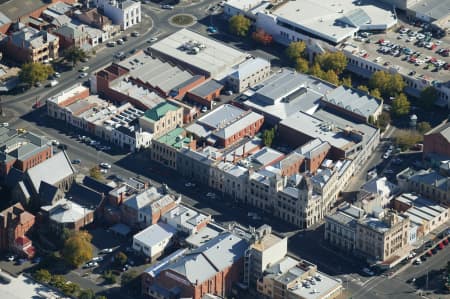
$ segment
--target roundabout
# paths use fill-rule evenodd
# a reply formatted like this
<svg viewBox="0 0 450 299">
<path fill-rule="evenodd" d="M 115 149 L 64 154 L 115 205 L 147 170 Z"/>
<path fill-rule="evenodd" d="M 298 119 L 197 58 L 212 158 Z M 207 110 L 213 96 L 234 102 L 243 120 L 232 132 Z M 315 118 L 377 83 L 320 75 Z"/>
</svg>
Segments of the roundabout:
<svg viewBox="0 0 450 299">
<path fill-rule="evenodd" d="M 184 14 L 176 14 L 169 18 L 169 23 L 174 26 L 179 27 L 187 27 L 191 26 L 197 22 L 197 20 L 195 16 L 190 14 L 186 14 L 182 13 Z"/>
</svg>

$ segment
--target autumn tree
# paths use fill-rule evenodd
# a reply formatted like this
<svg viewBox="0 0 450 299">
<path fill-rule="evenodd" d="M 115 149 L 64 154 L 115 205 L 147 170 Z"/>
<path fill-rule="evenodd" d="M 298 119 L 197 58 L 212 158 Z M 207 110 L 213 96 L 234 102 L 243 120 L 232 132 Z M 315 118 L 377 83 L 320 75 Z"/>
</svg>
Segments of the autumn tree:
<svg viewBox="0 0 450 299">
<path fill-rule="evenodd" d="M 252 38 L 257 42 L 262 44 L 266 46 L 272 43 L 273 41 L 273 37 L 262 29 L 261 28 L 252 33 Z"/>
<path fill-rule="evenodd" d="M 300 57 L 296 59 L 296 63 L 295 67 L 297 71 L 303 73 L 307 73 L 309 69 L 308 62 L 306 59 Z"/>
<path fill-rule="evenodd" d="M 229 21 L 229 29 L 231 33 L 238 36 L 243 37 L 247 35 L 251 25 L 251 20 L 242 15 L 236 15 L 232 17 L 231 17 Z"/>
<path fill-rule="evenodd" d="M 339 79 L 338 75 L 334 71 L 330 69 L 331 70 L 325 71 L 327 72 L 322 72 L 320 78 L 331 83 L 335 85 L 339 85 Z"/>
<path fill-rule="evenodd" d="M 435 103 L 438 98 L 438 92 L 435 87 L 431 86 L 429 86 L 422 90 L 420 94 L 419 101 L 419 105 L 425 109 L 429 110 L 429 109 L 433 108 L 433 107 Z"/>
<path fill-rule="evenodd" d="M 19 73 L 19 79 L 24 83 L 31 85 L 33 85 L 38 82 L 42 82 L 48 79 L 49 76 L 54 73 L 54 71 L 51 65 L 48 65 L 40 63 L 25 63 L 27 64 L 23 64 Z"/>
<path fill-rule="evenodd" d="M 115 255 L 114 260 L 116 264 L 117 265 L 121 267 L 121 266 L 125 265 L 128 259 L 127 255 L 124 253 L 120 251 Z"/>
<path fill-rule="evenodd" d="M 350 87 L 348 88 L 352 87 L 352 81 L 350 76 L 346 76 L 348 77 L 344 77 L 342 80 L 341 84 L 346 87 Z"/>
<path fill-rule="evenodd" d="M 414 130 L 409 130 L 401 129 L 396 131 L 394 138 L 396 144 L 404 150 L 411 148 L 414 145 L 422 141 L 423 139 L 423 135 L 418 132 Z"/>
<path fill-rule="evenodd" d="M 324 73 L 319 64 L 315 63 L 310 67 L 309 72 L 312 76 L 314 76 L 320 78 L 323 76 L 323 72 Z"/>
<path fill-rule="evenodd" d="M 99 167 L 97 166 L 91 168 L 89 173 L 91 177 L 97 180 L 101 180 L 103 177 L 102 173 L 101 172 Z"/>
<path fill-rule="evenodd" d="M 419 122 L 417 125 L 417 130 L 420 132 L 418 133 L 424 134 L 429 131 L 431 130 L 431 125 L 427 122 L 423 121 L 425 122 Z"/>
<path fill-rule="evenodd" d="M 392 75 L 383 71 L 375 71 L 372 75 L 369 81 L 369 87 L 372 89 L 378 89 L 383 96 L 390 97 L 395 96 L 402 92 L 405 86 L 405 82 L 404 82 L 402 77 L 398 74 L 394 74 Z"/>
<path fill-rule="evenodd" d="M 91 243 L 92 237 L 88 232 L 84 231 L 79 231 L 73 233 L 65 242 L 64 247 L 62 251 L 62 255 L 65 261 L 70 265 L 74 267 L 78 267 L 84 263 L 92 259 L 93 253 L 92 247 Z"/>
<path fill-rule="evenodd" d="M 288 58 L 295 62 L 296 62 L 297 59 L 303 57 L 306 48 L 306 44 L 302 41 L 297 41 L 299 42 L 291 42 L 287 48 L 286 50 L 286 54 Z"/>
<path fill-rule="evenodd" d="M 369 88 L 366 86 L 364 85 L 360 85 L 356 88 L 362 91 L 369 92 Z"/>
<path fill-rule="evenodd" d="M 340 75 L 345 69 L 347 65 L 347 59 L 343 52 L 339 51 L 337 52 L 327 52 L 319 55 L 315 57 L 315 62 L 319 64 L 324 71 L 327 72 L 331 70 L 334 71 L 335 74 Z"/>
<path fill-rule="evenodd" d="M 370 95 L 375 98 L 380 99 L 382 99 L 382 97 L 380 92 L 378 88 L 374 88 L 376 89 L 372 89 L 370 92 Z"/>
<path fill-rule="evenodd" d="M 401 93 L 393 100 L 392 105 L 392 113 L 397 116 L 403 116 L 408 114 L 410 110 L 410 103 L 407 98 L 405 94 Z"/>
</svg>

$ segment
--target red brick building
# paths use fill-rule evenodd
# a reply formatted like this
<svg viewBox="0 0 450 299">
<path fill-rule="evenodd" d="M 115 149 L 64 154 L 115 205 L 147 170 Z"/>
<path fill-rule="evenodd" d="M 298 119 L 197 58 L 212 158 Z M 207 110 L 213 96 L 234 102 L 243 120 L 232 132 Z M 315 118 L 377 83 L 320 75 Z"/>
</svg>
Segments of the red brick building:
<svg viewBox="0 0 450 299">
<path fill-rule="evenodd" d="M 173 262 L 169 262 L 164 266 L 155 271 L 151 268 L 142 274 L 142 289 L 143 295 L 147 298 L 186 298 L 201 299 L 204 295 L 208 293 L 224 297 L 230 296 L 232 288 L 234 284 L 242 280 L 243 266 L 243 257 L 249 245 L 246 241 L 228 232 L 220 235 L 206 243 L 192 252 L 188 252 L 178 259 Z"/>
<path fill-rule="evenodd" d="M 196 137 L 197 139 L 206 141 L 208 144 L 220 147 L 227 147 L 237 142 L 246 137 L 253 137 L 258 133 L 264 121 L 264 117 L 261 115 L 250 110 L 244 110 L 236 106 L 226 104 L 219 107 L 201 118 L 194 124 L 186 128 L 186 131 Z"/>
<path fill-rule="evenodd" d="M 23 249 L 27 249 L 26 253 L 27 252 L 31 253 L 32 251 L 29 246 L 29 242 L 24 242 L 26 241 L 25 236 L 32 228 L 35 222 L 35 217 L 24 209 L 21 203 L 16 203 L 16 204 L 0 212 L 0 250 L 14 250 L 20 247 Z"/>
<path fill-rule="evenodd" d="M 186 95 L 187 100 L 191 101 L 202 106 L 205 106 L 212 110 L 213 100 L 219 97 L 220 93 L 224 86 L 218 82 L 214 80 L 210 80 L 205 82 L 197 87 L 189 91 Z"/>
<path fill-rule="evenodd" d="M 428 132 L 424 135 L 423 148 L 423 152 L 424 158 L 430 154 L 435 154 L 440 155 L 444 157 L 450 158 L 450 121 L 440 125 L 434 128 Z"/>
<path fill-rule="evenodd" d="M 0 151 L 1 155 L 0 164 L 0 178 L 4 178 L 8 174 L 12 167 L 16 168 L 23 172 L 30 168 L 35 166 L 52 157 L 52 147 L 49 145 L 47 140 L 30 132 L 20 133 L 15 130 L 4 128 L 0 128 Z"/>
</svg>

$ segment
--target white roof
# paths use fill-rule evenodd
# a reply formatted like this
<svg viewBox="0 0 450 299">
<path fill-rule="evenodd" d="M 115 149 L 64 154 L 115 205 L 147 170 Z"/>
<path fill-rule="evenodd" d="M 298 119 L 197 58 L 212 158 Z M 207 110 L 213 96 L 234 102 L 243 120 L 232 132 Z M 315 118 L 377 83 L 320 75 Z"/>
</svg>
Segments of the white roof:
<svg viewBox="0 0 450 299">
<path fill-rule="evenodd" d="M 225 6 L 229 6 L 239 10 L 244 11 L 244 12 L 249 10 L 256 6 L 257 6 L 263 2 L 265 2 L 262 0 L 229 0 L 225 2 Z"/>
<path fill-rule="evenodd" d="M 211 74 L 212 77 L 215 77 L 221 73 L 230 71 L 233 66 L 245 60 L 246 54 L 224 44 L 184 28 L 157 42 L 152 45 L 151 49 L 155 50 L 166 56 L 168 56 Z M 190 54 L 186 51 L 181 50 L 182 47 L 189 42 L 192 42 L 201 44 L 205 47 L 196 54 Z"/>
<path fill-rule="evenodd" d="M 259 57 L 254 58 L 246 60 L 246 61 L 240 64 L 234 68 L 236 71 L 229 75 L 238 79 L 244 79 L 251 76 L 253 74 L 254 74 L 260 70 L 270 66 L 270 62 L 266 60 Z"/>
<path fill-rule="evenodd" d="M 74 202 L 69 200 L 60 200 L 54 205 L 50 207 L 43 207 L 44 210 L 49 209 L 50 219 L 58 223 L 73 223 L 78 221 L 84 218 L 89 213 L 93 212 L 93 210 L 85 208 Z"/>
<path fill-rule="evenodd" d="M 65 101 L 89 89 L 88 88 L 79 83 L 70 87 L 51 97 L 46 100 L 49 101 L 59 105 L 60 104 Z"/>
<path fill-rule="evenodd" d="M 397 187 L 396 185 L 388 181 L 386 177 L 381 177 L 383 178 L 375 178 L 365 183 L 361 188 L 361 189 L 366 191 L 370 193 L 377 194 L 388 197 L 392 195 L 394 195 L 393 194 Z"/>
<path fill-rule="evenodd" d="M 360 29 L 363 30 L 384 30 L 391 27 L 396 24 L 397 20 L 391 11 L 387 8 L 380 7 L 375 1 L 365 1 L 358 5 L 358 1 L 350 0 L 323 0 L 319 1 L 311 0 L 302 0 L 300 1 L 287 1 L 272 11 L 272 14 L 280 21 L 292 24 L 300 29 L 304 30 L 321 38 L 334 43 L 338 43 L 351 36 Z"/>
<path fill-rule="evenodd" d="M 163 241 L 171 238 L 176 233 L 176 229 L 169 225 L 164 223 L 157 223 L 150 226 L 133 236 L 133 240 L 136 240 L 145 245 L 149 247 L 152 247 Z"/>
<path fill-rule="evenodd" d="M 67 299 L 71 297 L 66 297 L 62 294 L 25 276 L 21 274 L 17 277 L 13 277 L 6 273 L 3 270 L 1 275 L 7 277 L 11 282 L 7 284 L 0 283 L 0 298 L 9 299 L 37 298 L 56 298 Z"/>
</svg>

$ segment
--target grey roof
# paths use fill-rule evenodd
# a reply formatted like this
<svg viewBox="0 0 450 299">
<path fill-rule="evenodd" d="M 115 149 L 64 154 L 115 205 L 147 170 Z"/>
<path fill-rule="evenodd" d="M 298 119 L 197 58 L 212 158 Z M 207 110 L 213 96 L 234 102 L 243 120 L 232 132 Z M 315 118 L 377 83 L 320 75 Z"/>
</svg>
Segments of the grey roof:
<svg viewBox="0 0 450 299">
<path fill-rule="evenodd" d="M 164 195 L 159 192 L 155 187 L 151 187 L 143 192 L 135 195 L 125 200 L 123 204 L 133 209 L 138 210 L 149 204 L 154 201 L 159 199 L 163 197 Z"/>
<path fill-rule="evenodd" d="M 450 7 L 450 0 L 423 0 L 408 8 L 408 10 L 412 11 L 418 14 L 424 15 L 428 17 L 432 20 L 438 20 L 445 17 L 449 15 Z"/>
<path fill-rule="evenodd" d="M 252 162 L 256 162 L 262 165 L 268 165 L 280 159 L 284 156 L 284 154 L 273 149 L 269 147 L 265 147 L 262 149 L 250 156 L 250 158 Z"/>
<path fill-rule="evenodd" d="M 186 277 L 191 283 L 202 282 L 216 274 L 216 273 L 229 267 L 244 256 L 244 254 L 249 245 L 245 240 L 238 237 L 227 231 L 187 254 L 184 259 L 182 259 L 173 265 L 172 270 L 177 272 Z"/>
<path fill-rule="evenodd" d="M 0 13 L 0 25 L 2 25 L 10 23 L 11 21 L 6 15 L 1 12 Z"/>
<path fill-rule="evenodd" d="M 249 59 L 247 60 L 235 67 L 234 66 L 235 71 L 229 76 L 239 79 L 244 79 L 254 74 L 260 70 L 270 66 L 270 62 L 266 60 L 259 57 L 255 57 L 257 58 Z"/>
<path fill-rule="evenodd" d="M 35 192 L 38 193 L 40 185 L 43 180 L 49 184 L 54 184 L 74 174 L 75 172 L 70 161 L 70 160 L 64 151 L 63 151 L 56 154 L 50 158 L 39 164 L 27 170 L 26 174 L 33 186 Z"/>
<path fill-rule="evenodd" d="M 10 19 L 13 20 L 17 20 L 19 17 L 24 16 L 34 11 L 43 6 L 48 5 L 47 1 L 43 0 L 16 0 L 12 1 L 1 1 L 0 7 L 0 11 Z"/>
<path fill-rule="evenodd" d="M 232 66 L 233 66 L 245 60 L 246 54 L 225 44 L 208 37 L 199 34 L 185 28 L 182 29 L 151 45 L 152 52 L 159 52 L 165 56 L 184 63 L 209 74 L 214 78 L 223 74 L 228 74 Z M 199 43 L 205 46 L 197 54 L 193 55 L 182 49 L 188 42 L 195 43 Z"/>
<path fill-rule="evenodd" d="M 287 118 L 296 112 L 301 111 L 308 113 L 313 113 L 319 106 L 320 100 L 325 93 L 332 91 L 336 87 L 329 83 L 313 77 L 298 73 L 292 70 L 286 69 L 282 69 L 282 71 L 274 74 L 266 80 L 257 85 L 263 86 L 255 91 L 255 92 L 249 99 L 244 102 L 246 106 L 265 115 L 269 115 L 273 118 L 279 121 Z"/>
<path fill-rule="evenodd" d="M 326 216 L 326 218 L 346 226 L 353 227 L 357 226 L 356 225 L 356 219 L 340 211 L 338 211 L 330 215 Z"/>
<path fill-rule="evenodd" d="M 192 90 L 188 92 L 192 94 L 200 97 L 203 98 L 209 95 L 219 89 L 222 89 L 224 86 L 215 80 L 210 80 L 206 82 L 197 87 Z"/>
<path fill-rule="evenodd" d="M 185 239 L 186 243 L 187 243 L 195 248 L 199 247 L 200 246 L 214 238 L 224 231 L 224 229 L 216 225 L 208 224 L 208 225 L 204 227 L 200 230 L 199 231 L 192 234 L 187 238 Z"/>
<path fill-rule="evenodd" d="M 76 203 L 69 200 L 59 200 L 54 206 L 48 207 L 41 207 L 45 210 L 49 210 L 50 219 L 60 224 L 65 223 L 74 223 L 84 218 L 88 214 L 94 212 L 91 210 L 81 206 Z"/>
<path fill-rule="evenodd" d="M 30 27 L 25 27 L 11 34 L 11 42 L 18 47 L 28 48 L 30 47 L 35 48 L 39 48 L 51 42 L 56 41 L 57 37 L 54 35 L 45 31 L 40 31 L 34 28 Z"/>
<path fill-rule="evenodd" d="M 47 9 L 59 14 L 64 14 L 68 12 L 72 9 L 72 5 L 68 4 L 64 2 L 56 2 L 48 7 Z"/>
<path fill-rule="evenodd" d="M 133 240 L 136 240 L 145 245 L 149 247 L 152 247 L 165 240 L 172 238 L 175 233 L 177 232 L 175 228 L 168 224 L 161 222 L 152 225 L 141 231 L 133 236 Z"/>
<path fill-rule="evenodd" d="M 52 204 L 54 200 L 56 195 L 57 195 L 59 190 L 58 187 L 52 185 L 47 183 L 44 181 L 42 181 L 39 188 L 39 194 L 40 204 L 45 205 L 50 205 Z"/>
<path fill-rule="evenodd" d="M 431 169 L 429 170 L 420 170 L 411 174 L 409 178 L 410 181 L 420 183 L 420 184 L 431 185 L 435 187 L 444 191 L 448 191 L 449 180 L 447 177 L 443 176 L 436 171 Z"/>
<path fill-rule="evenodd" d="M 223 139 L 226 139 L 232 136 L 241 131 L 245 128 L 265 118 L 261 115 L 253 111 L 249 113 L 230 124 L 224 127 L 213 133 L 213 136 L 216 136 Z"/>
<path fill-rule="evenodd" d="M 348 88 L 343 86 L 339 86 L 339 87 L 333 90 L 326 94 L 321 100 L 344 109 L 364 117 L 367 118 L 375 113 L 379 109 L 382 104 L 382 102 L 362 91 L 356 89 Z"/>
<path fill-rule="evenodd" d="M 204 124 L 208 126 L 212 129 L 216 129 L 224 126 L 229 123 L 233 122 L 243 115 L 246 111 L 238 107 L 229 104 L 225 104 L 212 111 L 199 119 L 198 118 L 198 123 Z"/>
<path fill-rule="evenodd" d="M 162 90 L 167 93 L 179 86 L 181 83 L 189 81 L 195 76 L 189 72 L 171 64 L 150 56 L 141 51 L 131 56 L 124 60 L 117 63 L 119 65 L 131 71 L 129 75 L 134 78 L 136 78 L 144 82 L 148 82 L 151 86 L 160 88 Z"/>
</svg>

